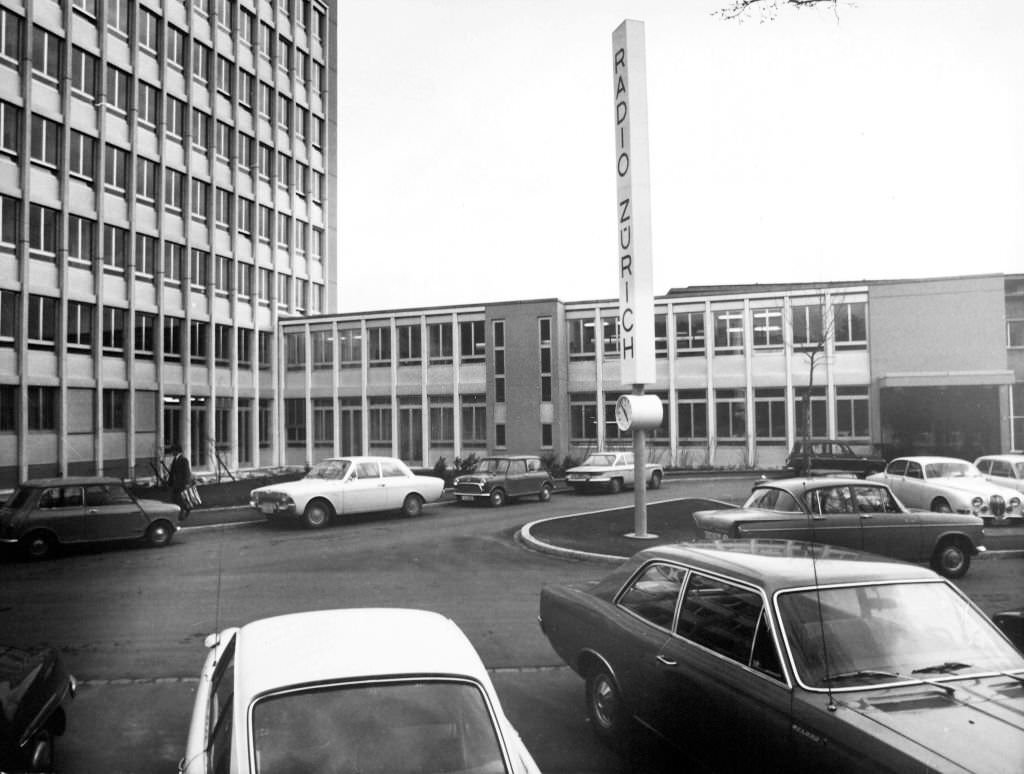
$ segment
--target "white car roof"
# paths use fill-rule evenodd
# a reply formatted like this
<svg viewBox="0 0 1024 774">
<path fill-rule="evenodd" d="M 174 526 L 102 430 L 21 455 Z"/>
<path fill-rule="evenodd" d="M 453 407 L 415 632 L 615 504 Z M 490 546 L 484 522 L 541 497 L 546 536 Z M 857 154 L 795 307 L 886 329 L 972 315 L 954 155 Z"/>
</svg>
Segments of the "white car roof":
<svg viewBox="0 0 1024 774">
<path fill-rule="evenodd" d="M 908 456 L 906 457 L 900 457 L 895 459 L 914 461 L 923 464 L 950 462 L 972 464 L 968 459 L 942 456 Z"/>
<path fill-rule="evenodd" d="M 257 696 L 265 692 L 298 684 L 400 674 L 434 674 L 470 676 L 488 687 L 490 682 L 482 662 L 469 640 L 454 622 L 439 614 L 427 611 L 396 608 L 361 608 L 312 611 L 260 619 L 238 629 L 235 651 L 236 707 L 246 707 Z"/>
<path fill-rule="evenodd" d="M 1024 460 L 1024 453 L 1004 453 L 1002 454 L 992 454 L 982 455 L 977 458 L 975 462 L 982 460 L 995 460 L 1011 462 L 1018 462 Z"/>
</svg>

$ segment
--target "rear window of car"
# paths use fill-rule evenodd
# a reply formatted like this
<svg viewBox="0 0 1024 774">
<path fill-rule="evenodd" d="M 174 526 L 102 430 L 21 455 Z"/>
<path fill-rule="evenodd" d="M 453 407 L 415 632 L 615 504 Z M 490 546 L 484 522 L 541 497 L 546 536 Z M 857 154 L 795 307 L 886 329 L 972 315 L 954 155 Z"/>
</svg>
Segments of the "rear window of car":
<svg viewBox="0 0 1024 774">
<path fill-rule="evenodd" d="M 784 512 L 802 512 L 800 505 L 791 493 L 775 488 L 766 488 L 753 494 L 744 507 Z"/>
<path fill-rule="evenodd" d="M 661 628 L 671 630 L 675 614 L 676 604 L 686 572 L 682 567 L 664 563 L 652 563 L 643 569 L 623 591 L 618 601 L 619 606 Z"/>
<path fill-rule="evenodd" d="M 405 471 L 400 464 L 394 461 L 385 460 L 381 462 L 381 469 L 383 477 L 405 477 Z"/>
</svg>

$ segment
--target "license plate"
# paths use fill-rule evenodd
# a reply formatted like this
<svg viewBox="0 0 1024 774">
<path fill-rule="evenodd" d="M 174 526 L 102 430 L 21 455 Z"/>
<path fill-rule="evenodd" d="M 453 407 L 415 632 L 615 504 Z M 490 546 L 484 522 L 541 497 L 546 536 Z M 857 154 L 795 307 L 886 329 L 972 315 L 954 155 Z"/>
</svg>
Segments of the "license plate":
<svg viewBox="0 0 1024 774">
<path fill-rule="evenodd" d="M 470 501 L 473 499 L 472 496 L 466 495 L 460 495 L 459 498 L 460 501 Z"/>
<path fill-rule="evenodd" d="M 273 514 L 276 509 L 273 503 L 261 503 L 260 508 L 261 512 L 265 514 Z"/>
</svg>

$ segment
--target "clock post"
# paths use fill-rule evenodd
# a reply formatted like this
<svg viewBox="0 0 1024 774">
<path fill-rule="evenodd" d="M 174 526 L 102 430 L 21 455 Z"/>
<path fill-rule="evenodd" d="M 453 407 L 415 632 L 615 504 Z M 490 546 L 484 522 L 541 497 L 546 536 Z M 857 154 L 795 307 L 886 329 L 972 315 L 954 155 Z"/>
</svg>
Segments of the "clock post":
<svg viewBox="0 0 1024 774">
<path fill-rule="evenodd" d="M 648 152 L 645 35 L 643 22 L 626 19 L 613 32 L 613 73 L 616 157 L 619 307 L 619 349 L 622 385 L 632 385 L 632 394 L 621 395 L 616 405 L 616 418 L 621 431 L 632 430 L 633 436 L 634 470 L 634 531 L 626 536 L 644 539 L 656 537 L 647 533 L 646 490 L 646 431 L 661 425 L 662 404 L 656 396 L 644 395 L 644 386 L 656 381 L 654 342 L 655 335 L 651 239 L 650 175 Z"/>
</svg>

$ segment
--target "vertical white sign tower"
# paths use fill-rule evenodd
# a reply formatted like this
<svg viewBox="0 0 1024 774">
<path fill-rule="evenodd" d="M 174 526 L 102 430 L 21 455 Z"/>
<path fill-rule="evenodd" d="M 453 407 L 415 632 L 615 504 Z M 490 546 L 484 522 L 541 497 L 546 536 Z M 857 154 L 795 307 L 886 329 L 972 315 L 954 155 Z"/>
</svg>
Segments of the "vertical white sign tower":
<svg viewBox="0 0 1024 774">
<path fill-rule="evenodd" d="M 621 373 L 623 384 L 653 384 L 655 379 L 654 328 L 650 201 L 650 177 L 647 126 L 647 107 L 644 24 L 640 21 L 626 20 L 613 32 L 618 254 L 619 305 Z"/>
<path fill-rule="evenodd" d="M 624 20 L 613 33 L 613 68 L 616 156 L 619 307 L 619 343 L 622 383 L 632 385 L 634 395 L 621 397 L 616 407 L 620 428 L 633 432 L 634 472 L 634 532 L 628 536 L 644 539 L 656 536 L 647 533 L 646 492 L 646 430 L 661 423 L 661 402 L 654 396 L 644 396 L 644 385 L 655 383 L 654 321 L 652 267 L 649 160 L 647 126 L 647 105 L 644 24 L 638 21 Z M 647 421 L 635 421 L 642 413 Z"/>
</svg>

